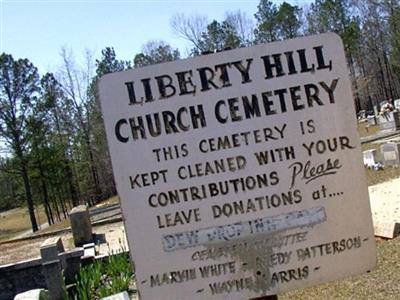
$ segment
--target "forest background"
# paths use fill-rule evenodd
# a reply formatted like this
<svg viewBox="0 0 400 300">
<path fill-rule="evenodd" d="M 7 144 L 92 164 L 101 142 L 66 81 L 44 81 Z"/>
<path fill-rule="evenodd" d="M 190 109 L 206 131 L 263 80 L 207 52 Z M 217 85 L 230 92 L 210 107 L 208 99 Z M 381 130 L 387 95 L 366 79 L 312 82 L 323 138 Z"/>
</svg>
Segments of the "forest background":
<svg viewBox="0 0 400 300">
<path fill-rule="evenodd" d="M 18 58 L 4 52 L 0 56 L 0 211 L 7 210 L 27 205 L 33 232 L 39 229 L 34 207 L 44 206 L 47 222 L 51 225 L 67 217 L 69 209 L 80 204 L 93 205 L 116 194 L 115 186 L 99 103 L 97 80 L 105 74 L 184 58 L 178 49 L 166 41 L 147 41 L 140 53 L 132 54 L 132 60 L 120 60 L 112 44 L 103 48 L 100 57 L 95 57 L 90 50 L 85 52 L 85 63 L 76 61 L 71 49 L 61 48 L 60 55 L 62 66 L 52 72 L 41 74 L 28 58 Z M 370 111 L 384 101 L 392 102 L 400 96 L 400 0 L 316 0 L 310 4 L 301 6 L 283 2 L 279 4 L 266 0 L 261 0 L 254 14 L 250 16 L 239 10 L 231 12 L 227 11 L 224 19 L 208 21 L 207 16 L 176 14 L 170 18 L 170 26 L 175 34 L 190 43 L 190 49 L 186 56 L 194 56 L 241 47 L 327 32 L 334 32 L 341 36 L 344 44 L 355 100 L 356 111 L 365 110 Z"/>
</svg>

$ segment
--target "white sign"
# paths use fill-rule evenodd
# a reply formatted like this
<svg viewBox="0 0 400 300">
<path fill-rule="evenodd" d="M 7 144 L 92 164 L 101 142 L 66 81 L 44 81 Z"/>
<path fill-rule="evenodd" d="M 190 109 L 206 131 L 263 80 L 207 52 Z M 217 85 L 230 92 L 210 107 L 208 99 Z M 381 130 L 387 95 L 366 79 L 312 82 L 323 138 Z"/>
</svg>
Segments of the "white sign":
<svg viewBox="0 0 400 300">
<path fill-rule="evenodd" d="M 161 299 L 246 299 L 316 284 L 364 272 L 374 267 L 376 259 L 375 244 L 365 176 L 356 124 L 352 93 L 341 40 L 333 33 L 239 49 L 107 75 L 101 79 L 100 95 L 115 177 L 120 197 L 131 254 L 136 266 L 137 284 L 142 300 Z"/>
</svg>

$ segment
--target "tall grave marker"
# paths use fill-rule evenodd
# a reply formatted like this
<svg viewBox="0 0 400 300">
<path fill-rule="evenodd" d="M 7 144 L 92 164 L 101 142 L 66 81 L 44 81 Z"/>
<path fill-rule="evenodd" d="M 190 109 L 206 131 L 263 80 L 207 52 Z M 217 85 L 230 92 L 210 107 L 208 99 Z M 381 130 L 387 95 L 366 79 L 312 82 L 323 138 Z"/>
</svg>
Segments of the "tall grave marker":
<svg viewBox="0 0 400 300">
<path fill-rule="evenodd" d="M 370 270 L 376 262 L 375 245 L 365 176 L 356 125 L 352 93 L 341 40 L 334 34 L 320 35 L 239 49 L 107 75 L 100 81 L 100 94 L 108 141 L 132 257 L 135 262 L 137 282 L 142 299 L 248 299 L 321 283 Z"/>
</svg>

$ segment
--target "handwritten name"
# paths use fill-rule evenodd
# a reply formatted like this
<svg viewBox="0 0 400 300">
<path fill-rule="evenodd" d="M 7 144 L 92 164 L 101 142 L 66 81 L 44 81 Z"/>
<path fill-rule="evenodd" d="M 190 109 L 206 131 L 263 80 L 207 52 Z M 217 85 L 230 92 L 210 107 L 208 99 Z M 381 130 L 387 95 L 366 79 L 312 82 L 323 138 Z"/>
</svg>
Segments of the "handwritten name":
<svg viewBox="0 0 400 300">
<path fill-rule="evenodd" d="M 306 184 L 316 179 L 324 176 L 333 175 L 337 173 L 337 172 L 342 166 L 339 159 L 332 160 L 329 158 L 326 162 L 317 164 L 313 166 L 310 160 L 304 164 L 301 162 L 296 162 L 290 165 L 289 168 L 292 172 L 291 189 L 294 186 L 297 180 L 305 180 Z"/>
</svg>

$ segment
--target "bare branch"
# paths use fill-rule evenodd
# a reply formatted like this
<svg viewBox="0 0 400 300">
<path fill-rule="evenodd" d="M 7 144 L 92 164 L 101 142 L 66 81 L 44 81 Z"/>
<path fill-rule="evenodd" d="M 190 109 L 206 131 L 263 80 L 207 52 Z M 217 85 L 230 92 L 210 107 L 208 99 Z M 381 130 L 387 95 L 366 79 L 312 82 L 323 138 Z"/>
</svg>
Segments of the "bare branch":
<svg viewBox="0 0 400 300">
<path fill-rule="evenodd" d="M 202 35 L 206 30 L 208 21 L 205 16 L 195 15 L 188 17 L 181 13 L 179 13 L 174 15 L 171 19 L 170 24 L 173 29 L 175 34 L 187 40 L 192 43 L 195 48 L 202 50 L 200 40 L 201 42 Z"/>
<path fill-rule="evenodd" d="M 248 17 L 246 13 L 241 11 L 242 10 L 236 10 L 238 11 L 226 13 L 225 18 L 226 21 L 236 32 L 241 41 L 244 45 L 249 45 L 253 43 L 254 39 L 254 31 L 255 27 L 254 23 L 252 19 Z"/>
</svg>

